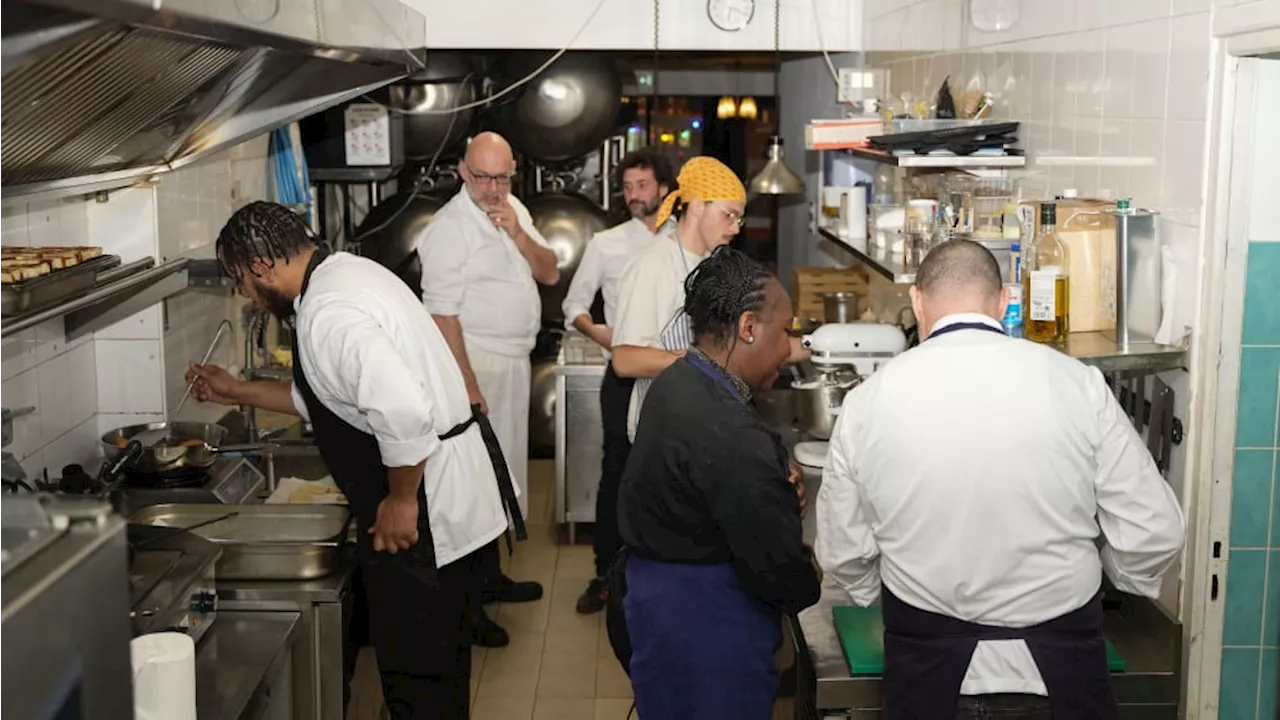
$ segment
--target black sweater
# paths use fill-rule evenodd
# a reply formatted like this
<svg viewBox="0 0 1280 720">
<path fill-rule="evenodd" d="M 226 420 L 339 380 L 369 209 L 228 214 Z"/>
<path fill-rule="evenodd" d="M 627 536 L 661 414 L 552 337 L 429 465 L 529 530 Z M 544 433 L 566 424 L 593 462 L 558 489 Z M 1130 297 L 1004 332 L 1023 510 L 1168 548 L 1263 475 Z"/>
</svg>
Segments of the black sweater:
<svg viewBox="0 0 1280 720">
<path fill-rule="evenodd" d="M 788 455 L 779 435 L 769 427 L 752 406 L 741 402 L 703 371 L 682 358 L 658 376 L 648 391 L 620 489 L 618 522 L 622 540 L 638 556 L 660 561 L 694 564 L 732 564 L 744 592 L 789 615 L 818 602 L 819 582 L 803 542 L 798 499 L 789 479 Z"/>
</svg>

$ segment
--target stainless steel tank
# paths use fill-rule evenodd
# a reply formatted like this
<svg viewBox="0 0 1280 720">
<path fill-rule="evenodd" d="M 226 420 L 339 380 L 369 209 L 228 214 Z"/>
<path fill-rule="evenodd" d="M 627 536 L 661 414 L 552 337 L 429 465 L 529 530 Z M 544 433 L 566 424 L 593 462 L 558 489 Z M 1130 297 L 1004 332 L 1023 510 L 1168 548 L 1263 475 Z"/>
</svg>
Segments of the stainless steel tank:
<svg viewBox="0 0 1280 720">
<path fill-rule="evenodd" d="M 543 326 L 562 327 L 565 319 L 561 306 L 569 285 L 581 259 L 588 241 L 598 232 L 608 227 L 607 214 L 595 203 L 581 196 L 568 193 L 546 193 L 533 198 L 526 203 L 536 228 L 547 241 L 555 253 L 560 274 L 559 282 L 553 286 L 539 286 L 542 302 Z"/>
<path fill-rule="evenodd" d="M 622 74 L 617 64 L 607 57 L 586 53 L 567 53 L 518 91 L 516 99 L 495 108 L 494 118 L 497 130 L 525 155 L 536 162 L 557 163 L 579 158 L 597 148 L 617 127 L 621 108 Z M 545 55 L 513 52 L 496 68 L 495 77 L 502 86 L 507 86 L 526 76 L 545 61 Z"/>
<path fill-rule="evenodd" d="M 529 415 L 529 432 L 530 454 L 535 457 L 554 457 L 555 441 L 555 408 L 556 394 L 555 357 L 533 360 Z"/>
<path fill-rule="evenodd" d="M 447 200 L 438 196 L 420 193 L 410 198 L 405 191 L 384 199 L 366 217 L 357 230 L 357 237 L 374 228 L 380 228 L 363 241 L 362 254 L 392 270 L 418 295 L 421 291 L 421 264 L 416 249 L 417 243 L 436 213 Z"/>
<path fill-rule="evenodd" d="M 439 150 L 441 158 L 459 154 L 461 140 L 469 133 L 477 108 L 466 109 L 453 114 L 425 113 L 463 106 L 476 101 L 479 95 L 477 79 L 472 62 L 467 56 L 454 53 L 432 53 L 428 58 L 426 68 L 390 88 L 391 106 L 403 111 L 406 159 L 426 164 Z"/>
</svg>

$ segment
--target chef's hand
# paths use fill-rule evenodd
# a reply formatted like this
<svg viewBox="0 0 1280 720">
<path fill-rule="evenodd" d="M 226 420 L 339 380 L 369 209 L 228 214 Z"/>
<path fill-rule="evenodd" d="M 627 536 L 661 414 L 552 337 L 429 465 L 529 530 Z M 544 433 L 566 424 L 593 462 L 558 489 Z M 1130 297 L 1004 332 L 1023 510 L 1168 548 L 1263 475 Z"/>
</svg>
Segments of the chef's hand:
<svg viewBox="0 0 1280 720">
<path fill-rule="evenodd" d="M 790 473 L 789 471 L 788 481 L 795 487 L 800 507 L 801 518 L 805 517 L 807 513 L 807 500 L 804 483 L 803 470 L 799 464 L 792 460 L 789 464 Z"/>
<path fill-rule="evenodd" d="M 503 202 L 496 208 L 487 210 L 486 213 L 493 224 L 499 229 L 505 232 L 511 239 L 516 239 L 521 231 L 517 215 L 513 206 L 508 202 Z"/>
<path fill-rule="evenodd" d="M 221 367 L 214 365 L 200 365 L 191 362 L 185 376 L 186 381 L 192 384 L 191 394 L 198 401 L 226 405 L 239 405 L 239 393 L 244 383 Z"/>
<path fill-rule="evenodd" d="M 488 408 L 487 403 L 477 384 L 473 379 L 466 382 L 466 388 L 468 395 L 468 400 L 470 405 L 479 405 L 482 414 L 488 415 Z"/>
<path fill-rule="evenodd" d="M 367 532 L 373 536 L 373 546 L 375 551 L 385 551 L 393 555 L 399 551 L 408 549 L 418 542 L 418 519 L 419 511 L 416 497 L 407 499 L 388 496 L 381 501 L 378 507 L 375 524 Z"/>
</svg>

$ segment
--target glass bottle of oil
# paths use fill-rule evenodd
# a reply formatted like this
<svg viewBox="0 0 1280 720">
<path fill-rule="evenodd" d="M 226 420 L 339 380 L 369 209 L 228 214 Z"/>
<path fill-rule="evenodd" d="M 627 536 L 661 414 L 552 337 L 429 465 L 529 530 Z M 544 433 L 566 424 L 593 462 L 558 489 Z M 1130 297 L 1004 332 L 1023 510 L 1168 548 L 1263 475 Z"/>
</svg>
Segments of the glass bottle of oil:
<svg viewBox="0 0 1280 720">
<path fill-rule="evenodd" d="M 1031 341 L 1060 345 L 1065 344 L 1070 329 L 1069 320 L 1070 288 L 1069 267 L 1066 243 L 1056 231 L 1056 204 L 1047 202 L 1041 204 L 1040 231 L 1029 248 L 1025 248 L 1022 254 L 1023 272 L 1024 336 Z"/>
</svg>

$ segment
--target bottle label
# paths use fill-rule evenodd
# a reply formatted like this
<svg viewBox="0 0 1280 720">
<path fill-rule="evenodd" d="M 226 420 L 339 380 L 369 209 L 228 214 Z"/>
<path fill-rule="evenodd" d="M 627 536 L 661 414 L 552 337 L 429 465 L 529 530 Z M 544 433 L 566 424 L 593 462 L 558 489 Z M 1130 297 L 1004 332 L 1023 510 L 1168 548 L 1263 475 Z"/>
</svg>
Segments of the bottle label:
<svg viewBox="0 0 1280 720">
<path fill-rule="evenodd" d="M 1056 304 L 1055 289 L 1056 281 L 1060 274 L 1060 269 L 1056 267 L 1046 267 L 1039 270 L 1030 271 L 1030 290 L 1029 297 L 1025 299 L 1029 310 L 1029 316 L 1032 321 L 1051 321 L 1055 319 Z"/>
</svg>

